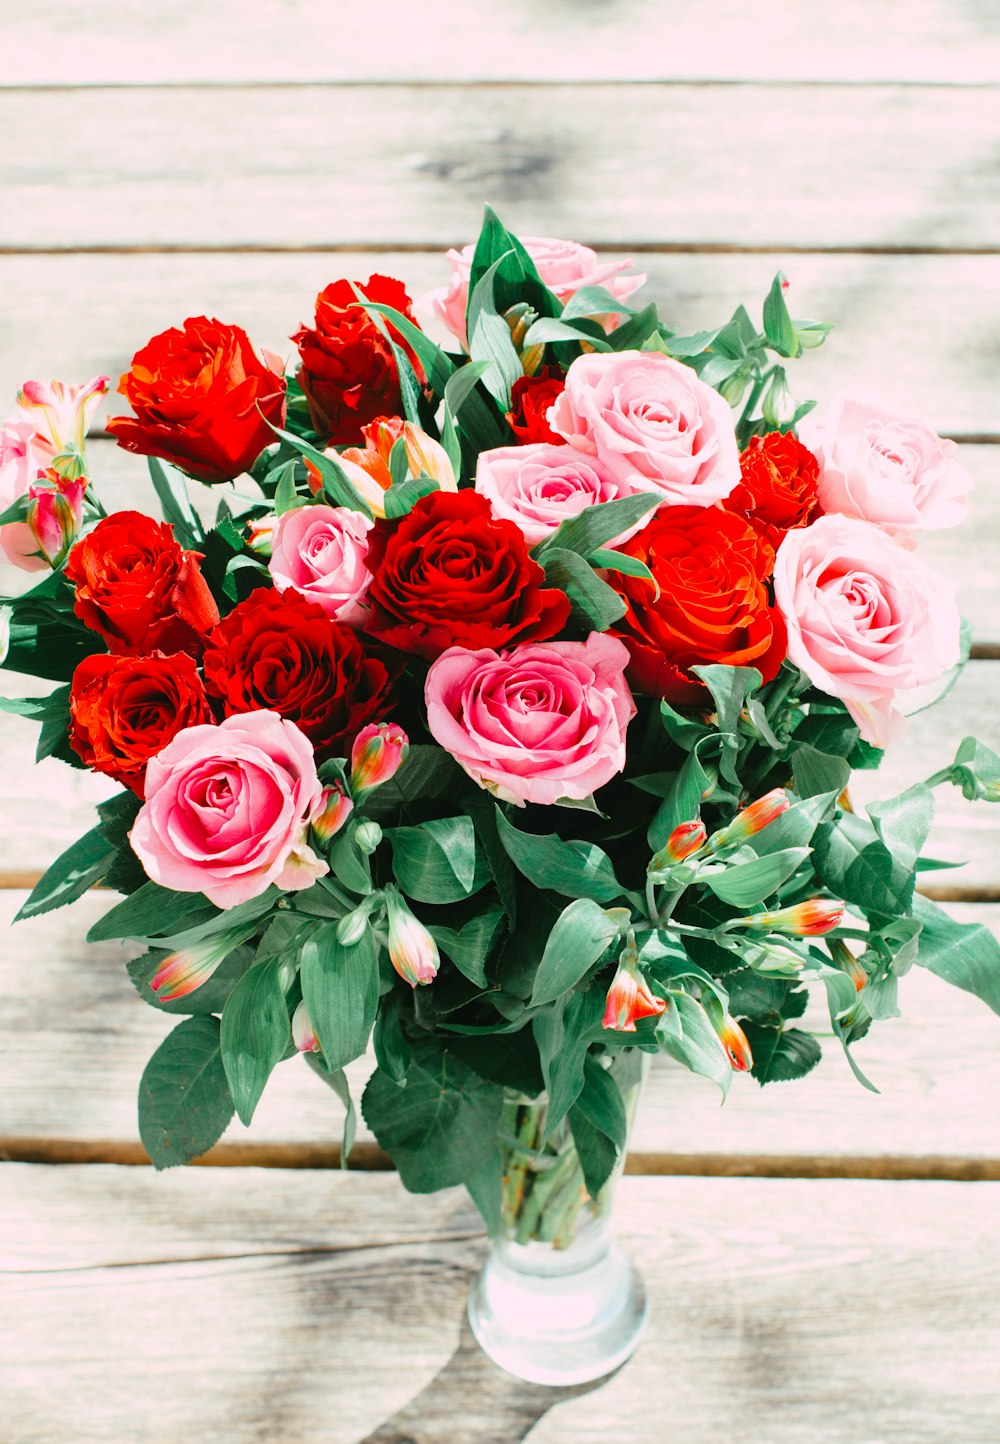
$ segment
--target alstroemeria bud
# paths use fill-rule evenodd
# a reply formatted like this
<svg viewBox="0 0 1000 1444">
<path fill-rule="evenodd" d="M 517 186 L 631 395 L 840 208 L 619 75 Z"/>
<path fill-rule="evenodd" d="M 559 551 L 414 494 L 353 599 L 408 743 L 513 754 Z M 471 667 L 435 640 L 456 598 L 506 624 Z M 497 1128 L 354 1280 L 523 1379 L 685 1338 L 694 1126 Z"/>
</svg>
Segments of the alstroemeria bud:
<svg viewBox="0 0 1000 1444">
<path fill-rule="evenodd" d="M 395 723 L 374 723 L 363 727 L 355 739 L 351 756 L 351 790 L 356 797 L 368 789 L 381 785 L 393 777 L 408 755 L 409 745 L 407 734 Z"/>
<path fill-rule="evenodd" d="M 385 888 L 384 893 L 388 917 L 388 952 L 393 968 L 412 987 L 430 983 L 438 973 L 440 958 L 436 942 L 428 930 L 411 911 L 396 889 L 390 885 Z"/>
<path fill-rule="evenodd" d="M 84 449 L 87 428 L 101 397 L 107 393 L 110 377 L 100 374 L 84 385 L 76 386 L 57 381 L 48 382 L 26 381 L 16 395 L 19 407 L 32 415 L 37 432 L 50 442 L 54 452 L 81 455 Z"/>
<path fill-rule="evenodd" d="M 607 994 L 602 1026 L 606 1029 L 622 1032 L 636 1032 L 636 1019 L 663 1014 L 667 1006 L 666 1000 L 653 994 L 638 967 L 638 960 L 634 945 L 627 944 L 620 955 L 618 968 Z"/>
<path fill-rule="evenodd" d="M 649 872 L 661 871 L 673 864 L 682 862 L 700 850 L 707 841 L 707 831 L 700 819 L 679 823 L 672 831 L 663 847 L 655 854 L 648 867 Z"/>
<path fill-rule="evenodd" d="M 60 566 L 77 538 L 82 525 L 83 501 L 87 486 L 87 479 L 68 479 L 50 467 L 29 489 L 25 519 L 38 546 L 38 550 L 54 570 Z"/>
<path fill-rule="evenodd" d="M 753 1066 L 753 1058 L 749 1043 L 743 1031 L 731 1015 L 727 1014 L 719 1036 L 734 1071 L 749 1071 Z"/>
<path fill-rule="evenodd" d="M 299 1002 L 292 1016 L 291 1025 L 292 1039 L 298 1051 L 304 1053 L 313 1052 L 320 1053 L 320 1045 L 304 1001 Z"/>
<path fill-rule="evenodd" d="M 816 898 L 772 912 L 759 913 L 739 920 L 743 925 L 788 933 L 799 936 L 818 936 L 834 930 L 842 921 L 846 904 L 838 900 Z"/>
<path fill-rule="evenodd" d="M 420 428 L 400 417 L 379 417 L 362 428 L 368 450 L 375 453 L 388 468 L 394 445 L 403 440 L 410 476 L 416 478 L 423 474 L 435 481 L 442 491 L 457 491 L 457 483 L 451 461 L 443 447 Z"/>
<path fill-rule="evenodd" d="M 326 454 L 335 460 L 376 518 L 385 518 L 385 492 L 391 483 L 391 477 L 387 466 L 375 452 L 352 447 L 339 454 L 334 448 L 327 448 Z M 323 491 L 323 480 L 318 467 L 305 457 L 308 484 L 312 494 L 318 497 Z"/>
<path fill-rule="evenodd" d="M 382 840 L 383 834 L 380 824 L 371 819 L 364 819 L 356 827 L 354 833 L 354 841 L 359 850 L 367 856 L 372 856 Z"/>
<path fill-rule="evenodd" d="M 760 832 L 787 810 L 791 804 L 787 794 L 782 788 L 777 788 L 742 809 L 730 823 L 711 838 L 711 847 L 718 848 L 742 842 Z"/>
<path fill-rule="evenodd" d="M 756 972 L 781 976 L 793 976 L 801 972 L 808 960 L 793 948 L 787 944 L 768 939 L 760 943 L 750 944 L 742 954 L 745 962 Z"/>
<path fill-rule="evenodd" d="M 854 984 L 856 991 L 860 992 L 866 985 L 868 981 L 868 974 L 861 961 L 847 946 L 841 939 L 830 939 L 826 945 L 830 952 L 833 964 L 849 976 Z"/>
<path fill-rule="evenodd" d="M 328 844 L 343 827 L 354 808 L 354 803 L 341 782 L 338 780 L 323 790 L 321 801 L 321 808 L 310 824 L 312 832 L 318 842 L 324 845 Z"/>
<path fill-rule="evenodd" d="M 246 930 L 233 929 L 213 934 L 171 954 L 160 963 L 150 982 L 150 986 L 162 1002 L 172 1001 L 183 998 L 203 985 L 214 973 L 224 960 L 247 936 Z"/>
<path fill-rule="evenodd" d="M 247 524 L 247 545 L 252 552 L 266 559 L 271 556 L 273 535 L 278 519 L 274 513 L 269 513 L 251 520 Z"/>
</svg>

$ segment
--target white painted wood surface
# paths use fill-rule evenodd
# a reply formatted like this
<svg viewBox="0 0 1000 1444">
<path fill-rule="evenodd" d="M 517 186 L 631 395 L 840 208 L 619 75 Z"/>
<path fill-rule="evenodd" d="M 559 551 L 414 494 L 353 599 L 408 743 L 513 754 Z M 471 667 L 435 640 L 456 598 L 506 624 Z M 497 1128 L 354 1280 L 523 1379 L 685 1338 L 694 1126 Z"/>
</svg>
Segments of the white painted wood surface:
<svg viewBox="0 0 1000 1444">
<path fill-rule="evenodd" d="M 110 1437 L 163 1444 L 187 1437 L 239 1444 L 274 1438 L 305 1444 L 509 1444 L 528 1435 L 532 1444 L 701 1443 L 720 1435 L 739 1444 L 855 1444 L 902 1440 L 910 1444 L 996 1444 L 1000 1336 L 1000 1185 L 826 1180 L 624 1179 L 616 1219 L 622 1240 L 644 1268 L 652 1306 L 650 1331 L 635 1357 L 611 1380 L 575 1395 L 522 1385 L 495 1370 L 472 1345 L 464 1321 L 465 1294 L 485 1251 L 476 1217 L 455 1191 L 424 1199 L 401 1196 L 396 1178 L 252 1170 L 201 1170 L 155 1178 L 147 1169 L 6 1167 L 0 1353 L 4 1363 L 4 1438 L 20 1444 L 102 1444 Z"/>
</svg>

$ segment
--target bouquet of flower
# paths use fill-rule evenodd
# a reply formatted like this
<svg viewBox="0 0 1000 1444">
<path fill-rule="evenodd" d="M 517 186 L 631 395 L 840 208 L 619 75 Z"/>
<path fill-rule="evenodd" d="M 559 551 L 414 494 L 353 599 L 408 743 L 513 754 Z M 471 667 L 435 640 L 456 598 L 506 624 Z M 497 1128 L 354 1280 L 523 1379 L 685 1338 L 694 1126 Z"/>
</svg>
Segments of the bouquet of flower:
<svg viewBox="0 0 1000 1444">
<path fill-rule="evenodd" d="M 621 1159 L 643 1056 L 661 1051 L 727 1090 L 735 1072 L 764 1084 L 801 1077 L 817 1064 L 821 1046 L 800 1021 L 811 989 L 824 989 L 835 1036 L 845 1049 L 896 1008 L 898 979 L 916 962 L 968 990 L 994 995 L 1000 948 L 985 928 L 959 925 L 913 890 L 933 815 L 933 786 L 954 783 L 970 798 L 998 799 L 1000 759 L 969 737 L 937 775 L 858 814 L 848 795 L 852 769 L 875 767 L 911 711 L 947 689 L 967 653 L 952 587 L 916 554 L 919 531 L 960 521 L 968 487 L 953 447 L 906 413 L 847 394 L 829 407 L 810 449 L 796 435 L 811 406 L 790 399 L 785 362 L 822 343 L 829 327 L 791 317 L 778 275 L 757 324 L 744 307 L 715 329 L 681 336 L 633 297 L 644 278 L 568 242 L 516 239 L 489 209 L 477 245 L 450 254 L 451 283 L 427 303 L 455 340 L 442 347 L 420 326 L 401 282 L 331 283 L 296 336 L 296 369 L 254 346 L 241 328 L 199 316 L 150 340 L 119 385 L 134 414 L 107 421 L 119 445 L 146 458 L 164 519 L 102 508 L 84 440 L 107 377 L 80 388 L 27 382 L 0 436 L 1 538 L 9 560 L 45 575 L 3 607 L 5 667 L 57 683 L 49 696 L 0 703 L 42 724 L 38 751 L 120 782 L 92 830 L 51 866 L 21 910 L 30 918 L 101 884 L 124 895 L 90 933 L 139 945 L 127 971 L 147 1003 L 184 1016 L 150 1060 L 139 1090 L 140 1137 L 158 1168 L 189 1161 L 215 1143 L 235 1113 L 249 1124 L 272 1069 L 299 1052 L 346 1103 L 345 1159 L 355 1119 L 343 1068 L 374 1046 L 363 1116 L 411 1191 L 465 1184 L 493 1232 L 563 1243 L 596 1210 Z M 218 489 L 213 523 L 192 500 L 184 477 Z"/>
</svg>

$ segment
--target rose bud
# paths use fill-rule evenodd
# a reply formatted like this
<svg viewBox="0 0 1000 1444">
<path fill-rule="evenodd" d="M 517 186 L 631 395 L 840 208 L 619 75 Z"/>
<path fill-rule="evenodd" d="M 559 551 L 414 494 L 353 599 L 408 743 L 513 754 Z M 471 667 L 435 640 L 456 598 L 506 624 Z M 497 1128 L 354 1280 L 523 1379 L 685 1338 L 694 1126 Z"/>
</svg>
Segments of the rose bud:
<svg viewBox="0 0 1000 1444">
<path fill-rule="evenodd" d="M 786 932 L 800 936 L 818 936 L 831 931 L 841 924 L 846 906 L 842 901 L 816 898 L 777 911 L 758 914 L 739 920 L 746 926 Z"/>
<path fill-rule="evenodd" d="M 297 1050 L 303 1053 L 320 1052 L 320 1045 L 304 1001 L 299 1002 L 292 1016 L 291 1025 L 292 1039 Z"/>
<path fill-rule="evenodd" d="M 678 824 L 672 831 L 663 847 L 653 857 L 648 867 L 649 872 L 661 871 L 673 864 L 682 862 L 700 850 L 707 840 L 707 832 L 705 826 L 699 819 Z"/>
<path fill-rule="evenodd" d="M 753 1066 L 753 1058 L 749 1043 L 743 1031 L 733 1018 L 727 1014 L 719 1036 L 729 1058 L 730 1063 L 734 1071 L 750 1071 Z"/>
<path fill-rule="evenodd" d="M 437 944 L 427 928 L 413 914 L 396 888 L 389 884 L 384 890 L 388 919 L 388 950 L 393 969 L 412 987 L 429 984 L 437 974 L 440 964 L 440 959 Z"/>
<path fill-rule="evenodd" d="M 356 737 L 351 753 L 351 789 L 355 797 L 390 780 L 408 756 L 409 744 L 407 734 L 397 724 L 373 723 L 363 728 Z"/>
<path fill-rule="evenodd" d="M 225 930 L 203 938 L 187 947 L 172 953 L 160 963 L 150 982 L 150 986 L 162 1003 L 183 998 L 200 987 L 211 977 L 221 964 L 248 937 L 248 929 L 242 928 Z"/>
<path fill-rule="evenodd" d="M 353 810 L 354 804 L 339 780 L 324 788 L 319 813 L 312 819 L 311 826 L 313 834 L 318 842 L 323 845 L 327 845 L 342 828 Z"/>
<path fill-rule="evenodd" d="M 58 381 L 47 383 L 36 381 L 25 382 L 17 394 L 18 405 L 24 411 L 42 413 L 33 418 L 37 437 L 46 439 L 55 454 L 64 454 L 69 465 L 58 467 L 63 474 L 73 477 L 83 475 L 78 463 L 83 454 L 88 425 L 101 398 L 107 393 L 110 377 L 99 375 L 84 385 L 74 386 Z"/>
<path fill-rule="evenodd" d="M 621 954 L 617 971 L 608 992 L 602 1026 L 606 1029 L 622 1032 L 636 1032 L 636 1019 L 661 1015 L 667 1007 L 667 1001 L 653 994 L 637 966 L 637 956 L 634 946 L 626 945 Z"/>
<path fill-rule="evenodd" d="M 29 489 L 29 499 L 26 511 L 26 522 L 38 546 L 38 550 L 54 570 L 61 565 L 80 532 L 82 523 L 83 501 L 87 486 L 87 478 L 68 479 L 51 467 L 38 479 L 46 485 L 32 484 Z"/>
<path fill-rule="evenodd" d="M 785 790 L 776 788 L 740 811 L 728 826 L 713 835 L 710 842 L 713 849 L 740 843 L 760 832 L 787 810 L 791 804 Z"/>
</svg>

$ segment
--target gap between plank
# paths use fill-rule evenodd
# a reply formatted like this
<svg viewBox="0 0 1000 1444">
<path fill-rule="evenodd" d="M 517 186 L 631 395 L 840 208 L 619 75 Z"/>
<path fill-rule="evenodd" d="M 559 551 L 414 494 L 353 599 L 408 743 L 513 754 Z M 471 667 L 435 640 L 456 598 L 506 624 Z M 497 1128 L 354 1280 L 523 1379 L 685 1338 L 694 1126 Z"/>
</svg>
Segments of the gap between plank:
<svg viewBox="0 0 1000 1444">
<path fill-rule="evenodd" d="M 602 90 L 630 88 L 815 90 L 819 89 L 884 90 L 997 90 L 996 80 L 911 79 L 894 77 L 857 79 L 846 77 L 803 78 L 791 77 L 695 77 L 675 76 L 606 77 L 555 75 L 544 77 L 390 77 L 362 78 L 352 76 L 324 79 L 188 79 L 1 83 L 0 95 L 137 91 L 249 92 L 298 90 L 414 90 L 467 91 L 496 90 Z"/>
<path fill-rule="evenodd" d="M 438 256 L 451 244 L 462 245 L 462 239 L 440 242 L 431 240 L 409 241 L 373 241 L 360 238 L 341 242 L 319 243 L 229 243 L 94 243 L 67 245 L 20 245 L 0 244 L 0 256 L 137 255 L 226 255 L 431 254 Z M 677 254 L 740 255 L 948 256 L 965 257 L 1000 255 L 1000 243 L 966 246 L 888 243 L 856 244 L 698 242 L 688 241 L 640 241 L 609 238 L 579 240 L 597 251 L 624 250 L 636 255 L 673 255 Z"/>
<path fill-rule="evenodd" d="M 954 1155 L 898 1156 L 765 1154 L 737 1155 L 713 1152 L 679 1153 L 642 1151 L 629 1155 L 624 1172 L 636 1176 L 824 1178 L 945 1181 L 1000 1181 L 1000 1159 Z M 0 1161 L 49 1165 L 105 1164 L 145 1167 L 152 1166 L 141 1143 L 122 1140 L 77 1140 L 13 1137 L 0 1141 Z M 341 1147 L 337 1144 L 267 1143 L 238 1143 L 217 1144 L 191 1166 L 200 1167 L 254 1167 L 308 1170 L 341 1168 Z M 351 1152 L 350 1172 L 393 1172 L 391 1160 L 372 1142 L 357 1143 Z"/>
</svg>

